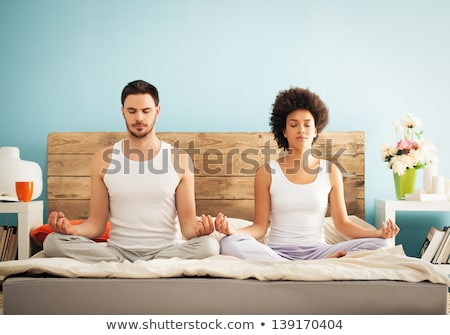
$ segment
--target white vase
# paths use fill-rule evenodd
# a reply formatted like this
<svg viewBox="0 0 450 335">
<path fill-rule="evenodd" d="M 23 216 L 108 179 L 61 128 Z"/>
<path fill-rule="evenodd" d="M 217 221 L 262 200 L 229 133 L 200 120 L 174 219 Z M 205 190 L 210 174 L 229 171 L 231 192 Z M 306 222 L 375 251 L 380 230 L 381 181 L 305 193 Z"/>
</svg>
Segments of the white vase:
<svg viewBox="0 0 450 335">
<path fill-rule="evenodd" d="M 20 150 L 16 147 L 0 147 L 0 200 L 17 201 L 15 186 L 16 181 L 34 181 L 34 187 L 32 199 L 38 198 L 42 194 L 43 180 L 41 167 L 35 162 L 23 160 L 20 159 Z"/>
</svg>

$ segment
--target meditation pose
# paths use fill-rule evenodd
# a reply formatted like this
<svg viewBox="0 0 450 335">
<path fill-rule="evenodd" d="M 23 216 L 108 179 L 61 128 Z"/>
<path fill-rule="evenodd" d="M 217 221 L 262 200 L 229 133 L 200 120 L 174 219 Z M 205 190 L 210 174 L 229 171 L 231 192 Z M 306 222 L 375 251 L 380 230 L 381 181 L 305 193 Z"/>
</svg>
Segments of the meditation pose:
<svg viewBox="0 0 450 335">
<path fill-rule="evenodd" d="M 48 235 L 43 244 L 44 254 L 49 257 L 68 257 L 87 262 L 148 260 L 158 258 L 176 258 L 199 259 L 219 254 L 219 243 L 210 235 L 214 230 L 214 221 L 210 215 L 203 214 L 197 218 L 195 208 L 193 164 L 188 154 L 159 139 L 155 131 L 156 120 L 160 113 L 158 90 L 152 85 L 140 79 L 129 83 L 123 89 L 121 98 L 123 115 L 127 130 L 127 136 L 112 146 L 104 148 L 95 153 L 91 165 L 91 188 L 90 215 L 85 221 L 73 226 L 63 212 L 53 212 L 49 214 L 48 223 L 55 232 Z M 105 247 L 91 240 L 103 234 L 108 220 L 111 222 L 109 239 Z M 176 243 L 176 219 L 177 215 L 185 242 Z"/>
<path fill-rule="evenodd" d="M 254 183 L 254 192 L 255 200 L 253 225 L 238 229 L 231 229 L 226 216 L 220 212 L 215 222 L 216 230 L 227 235 L 220 240 L 221 254 L 247 259 L 280 260 L 302 260 L 344 256 L 347 252 L 361 250 L 372 250 L 387 246 L 386 239 L 398 235 L 399 229 L 391 220 L 387 220 L 380 229 L 367 229 L 349 221 L 344 198 L 343 180 L 341 172 L 334 163 L 313 156 L 312 144 L 328 122 L 328 108 L 316 94 L 306 89 L 292 88 L 280 92 L 274 103 L 270 121 L 272 131 L 279 147 L 287 151 L 286 155 L 277 160 L 273 160 L 260 167 L 255 176 Z M 333 245 L 325 243 L 324 232 L 324 219 L 328 210 L 330 212 L 336 231 L 350 239 Z M 270 224 L 267 245 L 258 241 L 266 235 Z"/>
</svg>

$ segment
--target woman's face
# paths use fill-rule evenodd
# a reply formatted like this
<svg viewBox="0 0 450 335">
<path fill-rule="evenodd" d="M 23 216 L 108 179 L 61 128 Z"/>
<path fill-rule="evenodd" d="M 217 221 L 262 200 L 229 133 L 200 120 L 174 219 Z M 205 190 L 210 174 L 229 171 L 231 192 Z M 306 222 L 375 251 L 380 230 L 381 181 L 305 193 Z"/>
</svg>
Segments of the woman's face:
<svg viewBox="0 0 450 335">
<path fill-rule="evenodd" d="M 285 129 L 283 133 L 287 140 L 290 148 L 307 148 L 311 147 L 314 139 L 317 135 L 317 129 L 315 125 L 315 121 L 313 116 L 308 110 L 304 109 L 298 109 L 288 114 L 286 120 L 286 125 Z"/>
</svg>

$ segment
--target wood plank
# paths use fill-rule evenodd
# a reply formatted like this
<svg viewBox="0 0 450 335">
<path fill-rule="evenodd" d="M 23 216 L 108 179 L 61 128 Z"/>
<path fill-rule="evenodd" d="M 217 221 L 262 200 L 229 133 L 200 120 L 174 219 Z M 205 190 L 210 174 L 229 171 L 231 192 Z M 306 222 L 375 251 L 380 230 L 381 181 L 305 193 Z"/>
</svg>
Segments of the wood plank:
<svg viewBox="0 0 450 335">
<path fill-rule="evenodd" d="M 222 212 L 229 217 L 242 218 L 242 219 L 253 220 L 253 212 L 254 204 L 253 200 L 232 200 L 228 201 L 218 200 L 197 200 L 196 203 L 197 215 L 205 214 L 209 214 L 213 216 L 216 216 L 218 212 Z"/>
<path fill-rule="evenodd" d="M 224 154 L 232 150 L 237 149 L 240 151 L 264 148 L 263 147 L 266 140 L 265 133 L 257 132 L 178 132 L 174 133 L 170 132 L 158 133 L 158 137 L 183 149 L 190 153 L 198 153 L 210 150 L 218 150 Z"/>
<path fill-rule="evenodd" d="M 253 199 L 253 177 L 241 177 L 237 178 L 217 177 L 204 177 L 195 179 L 196 199 L 221 199 L 225 200 L 238 199 Z M 48 187 L 48 199 L 75 199 L 79 200 L 86 199 L 90 199 L 91 194 L 90 187 L 90 177 L 48 177 L 47 181 Z"/>
<path fill-rule="evenodd" d="M 196 155 L 194 158 L 194 171 L 197 176 L 233 176 L 254 175 L 261 164 L 263 157 L 259 155 L 246 155 L 240 156 L 236 154 L 224 155 L 218 155 L 210 152 L 203 155 Z M 48 156 L 47 171 L 47 176 L 89 176 L 91 162 L 93 155 L 89 154 L 75 155 L 67 155 L 55 154 Z M 176 157 L 174 159 L 174 166 L 178 167 Z"/>
<path fill-rule="evenodd" d="M 81 154 L 77 155 L 73 154 L 68 155 L 58 154 L 48 155 L 47 164 L 47 176 L 90 176 L 90 167 L 93 154 Z"/>
<path fill-rule="evenodd" d="M 232 178 L 226 177 L 200 177 L 195 179 L 196 199 L 222 199 L 226 200 L 233 199 L 253 199 L 253 187 L 254 177 L 248 177 Z M 90 177 L 48 177 L 47 181 L 48 187 L 48 199 L 90 199 Z M 350 199 L 357 198 L 364 199 L 364 193 L 360 186 L 364 181 L 360 178 L 356 177 L 354 178 L 344 178 L 345 182 L 345 197 Z"/>
<path fill-rule="evenodd" d="M 344 197 L 347 199 L 355 199 L 353 198 L 363 199 L 365 198 L 364 185 L 364 177 L 362 176 L 350 177 L 345 177 L 344 175 L 343 179 L 344 185 Z"/>
<path fill-rule="evenodd" d="M 48 134 L 48 142 L 47 147 L 48 155 L 55 154 L 94 154 L 99 149 L 113 144 L 125 136 L 125 132 L 56 132 Z"/>
<path fill-rule="evenodd" d="M 48 200 L 52 199 L 74 199 L 78 200 L 85 199 L 89 200 L 91 195 L 90 188 L 90 177 L 47 177 L 47 196 Z"/>
<path fill-rule="evenodd" d="M 245 150 L 246 149 L 254 149 L 279 150 L 273 136 L 270 132 L 159 132 L 158 137 L 170 143 L 174 143 L 179 147 L 193 154 L 210 149 L 217 149 L 223 152 L 227 152 L 233 149 Z M 93 154 L 99 149 L 110 145 L 125 137 L 125 132 L 55 132 L 48 134 L 48 154 Z M 326 152 L 337 151 L 343 149 L 347 155 L 357 153 L 364 153 L 364 133 L 360 131 L 324 132 L 320 134 L 317 141 L 314 146 L 314 149 Z"/>
<path fill-rule="evenodd" d="M 195 179 L 196 197 L 200 199 L 253 199 L 253 177 L 241 177 L 237 178 L 223 177 L 200 177 Z M 48 177 L 47 181 L 48 187 L 48 199 L 90 199 L 90 177 Z M 364 193 L 361 186 L 365 181 L 360 177 L 344 178 L 345 186 L 345 198 L 359 198 L 364 199 Z"/>
<path fill-rule="evenodd" d="M 246 155 L 240 156 L 231 154 L 227 156 L 208 153 L 202 156 L 196 155 L 194 163 L 195 170 L 193 171 L 199 176 L 229 176 L 254 175 L 263 162 L 265 157 L 261 155 Z M 47 169 L 48 176 L 88 176 L 90 173 L 90 167 L 92 156 L 91 154 L 73 155 L 64 155 L 57 154 L 48 156 Z M 359 154 L 356 156 L 341 156 L 334 162 L 340 169 L 343 175 L 357 175 L 362 176 L 364 173 L 364 159 L 363 155 Z"/>
<path fill-rule="evenodd" d="M 263 148 L 263 137 L 261 133 L 251 132 L 228 132 L 215 133 L 199 132 L 160 132 L 157 136 L 161 139 L 174 144 L 178 147 L 182 148 L 189 152 L 195 153 L 199 150 L 217 149 L 221 151 L 237 148 L 241 150 L 259 148 Z M 122 132 L 56 132 L 48 134 L 48 154 L 67 153 L 86 154 L 93 154 L 99 149 L 110 145 L 125 137 L 126 133 Z"/>
<path fill-rule="evenodd" d="M 197 178 L 195 183 L 196 191 L 196 199 L 221 199 L 225 201 L 232 199 L 254 199 L 254 177 L 248 177 L 233 178 L 228 177 L 201 177 Z M 357 199 L 365 199 L 364 189 L 360 186 L 364 183 L 364 178 L 360 176 L 358 177 L 344 178 L 345 188 L 344 190 L 345 198 L 350 200 Z"/>
<path fill-rule="evenodd" d="M 64 212 L 65 216 L 71 220 L 80 219 L 85 219 L 89 216 L 89 212 L 90 208 L 89 206 L 90 200 L 62 199 L 48 199 L 47 205 L 48 209 L 48 214 L 53 211 L 60 211 Z M 44 223 L 48 220 L 44 219 Z"/>
<path fill-rule="evenodd" d="M 223 203 L 234 199 L 241 200 L 243 199 L 250 200 L 254 199 L 253 181 L 253 177 L 239 177 L 234 178 L 226 177 L 201 177 L 195 179 L 195 189 L 196 199 L 207 199 L 222 200 Z"/>
</svg>

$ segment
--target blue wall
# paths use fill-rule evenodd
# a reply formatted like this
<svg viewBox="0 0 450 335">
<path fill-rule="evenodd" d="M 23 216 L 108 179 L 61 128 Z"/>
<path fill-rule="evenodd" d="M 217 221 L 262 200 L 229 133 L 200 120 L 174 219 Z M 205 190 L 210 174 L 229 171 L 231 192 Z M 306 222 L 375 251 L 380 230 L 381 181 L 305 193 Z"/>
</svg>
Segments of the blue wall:
<svg viewBox="0 0 450 335">
<path fill-rule="evenodd" d="M 327 130 L 363 130 L 366 134 L 366 220 L 374 222 L 374 198 L 395 198 L 392 175 L 381 160 L 379 150 L 382 143 L 395 141 L 391 121 L 411 112 L 424 120 L 425 135 L 437 145 L 440 155 L 440 173 L 450 177 L 449 143 L 444 140 L 450 119 L 447 97 L 450 91 L 450 2 L 445 0 L 387 0 L 371 1 L 345 0 L 246 0 L 213 1 L 197 0 L 64 0 L 0 0 L 0 43 L 1 47 L 0 78 L 0 146 L 12 145 L 21 148 L 21 158 L 38 162 L 46 173 L 46 134 L 55 131 L 123 131 L 124 127 L 120 112 L 120 91 L 126 83 L 138 78 L 150 81 L 160 89 L 162 113 L 156 128 L 161 131 L 268 131 L 268 117 L 273 100 L 278 91 L 294 85 L 310 88 L 321 96 L 330 108 L 331 118 Z"/>
</svg>

